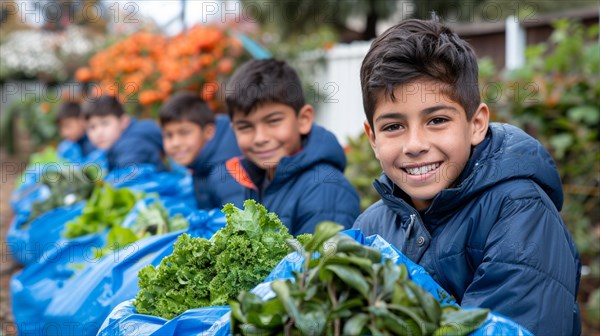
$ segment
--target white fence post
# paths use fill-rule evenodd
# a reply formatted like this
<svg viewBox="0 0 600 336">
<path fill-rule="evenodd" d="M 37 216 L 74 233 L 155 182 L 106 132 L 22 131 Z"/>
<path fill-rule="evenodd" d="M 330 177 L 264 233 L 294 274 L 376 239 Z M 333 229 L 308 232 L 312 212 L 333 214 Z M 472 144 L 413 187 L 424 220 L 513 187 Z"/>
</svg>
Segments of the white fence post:
<svg viewBox="0 0 600 336">
<path fill-rule="evenodd" d="M 522 67 L 525 63 L 526 36 L 525 31 L 521 26 L 518 18 L 514 16 L 510 16 L 506 19 L 505 42 L 505 67 L 508 71 Z"/>
<path fill-rule="evenodd" d="M 316 122 L 334 133 L 341 144 L 346 145 L 348 137 L 356 137 L 363 132 L 364 115 L 360 82 L 360 68 L 363 59 L 369 49 L 371 41 L 355 42 L 351 44 L 343 44 L 337 45 L 323 54 L 325 63 L 319 72 L 312 76 L 312 89 L 318 92 L 320 97 L 318 103 L 315 107 L 316 111 Z M 318 62 L 319 55 L 315 53 L 307 53 L 299 63 L 307 63 Z"/>
</svg>

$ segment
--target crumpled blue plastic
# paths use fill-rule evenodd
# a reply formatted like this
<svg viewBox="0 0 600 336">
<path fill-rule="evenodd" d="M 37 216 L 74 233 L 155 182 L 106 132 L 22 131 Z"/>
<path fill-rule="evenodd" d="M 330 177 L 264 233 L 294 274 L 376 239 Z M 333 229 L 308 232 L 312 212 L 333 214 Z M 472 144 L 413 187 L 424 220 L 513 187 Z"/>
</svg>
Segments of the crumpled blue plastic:
<svg viewBox="0 0 600 336">
<path fill-rule="evenodd" d="M 224 306 L 191 309 L 168 321 L 159 317 L 140 314 L 136 312 L 131 299 L 118 305 L 105 320 L 98 332 L 98 336 L 137 335 L 165 336 L 170 335 L 230 335 L 230 307 Z M 447 292 L 433 280 L 423 268 L 409 259 L 378 235 L 366 237 L 357 229 L 343 231 L 362 244 L 376 248 L 380 250 L 384 259 L 392 259 L 396 264 L 404 263 L 412 280 L 425 289 L 444 305 L 457 305 L 454 301 L 448 298 Z M 262 298 L 267 299 L 275 295 L 270 287 L 271 281 L 278 279 L 292 278 L 292 271 L 300 270 L 304 259 L 297 253 L 291 253 L 282 260 L 264 281 L 251 291 Z M 478 329 L 470 334 L 474 336 L 509 335 L 528 336 L 532 334 L 524 328 L 513 321 L 496 313 L 490 313 L 484 324 Z M 442 300 L 441 296 L 447 298 Z"/>
<path fill-rule="evenodd" d="M 86 202 L 80 202 L 73 205 L 56 208 L 45 213 L 39 216 L 32 221 L 24 228 L 24 224 L 28 221 L 29 213 L 25 214 L 21 213 L 16 214 L 9 227 L 6 238 L 6 244 L 10 251 L 12 259 L 26 266 L 36 262 L 48 251 L 56 245 L 61 238 L 61 234 L 67 222 L 80 216 Z"/>
<path fill-rule="evenodd" d="M 39 319 L 55 292 L 64 287 L 64 283 L 80 271 L 100 261 L 94 258 L 94 248 L 101 248 L 106 245 L 108 230 L 101 232 L 71 239 L 62 238 L 61 234 L 65 227 L 66 220 L 66 214 L 61 215 L 60 210 L 68 211 L 60 208 L 40 216 L 38 221 L 43 221 L 46 216 L 50 220 L 56 219 L 57 225 L 51 227 L 52 235 L 47 235 L 45 244 L 40 242 L 44 234 L 48 234 L 48 230 L 31 230 L 31 234 L 38 234 L 40 238 L 34 237 L 42 247 L 32 251 L 31 243 L 27 248 L 30 250 L 20 248 L 23 256 L 33 260 L 25 269 L 11 277 L 10 288 L 15 322 L 23 328 L 32 328 L 49 326 Z M 172 200 L 167 208 L 170 215 L 181 214 L 192 223 L 202 222 L 203 215 L 196 212 L 185 204 Z M 131 227 L 139 216 L 140 209 L 154 202 L 163 201 L 156 197 L 148 197 L 137 202 L 127 215 L 121 224 L 122 227 Z M 80 215 L 85 203 L 81 203 L 68 209 L 72 219 Z M 82 269 L 72 269 L 75 264 Z M 36 225 L 34 220 L 31 225 Z"/>
<path fill-rule="evenodd" d="M 140 240 L 104 257 L 98 262 L 90 265 L 65 282 L 63 286 L 54 293 L 43 314 L 36 322 L 46 326 L 52 325 L 58 327 L 61 335 L 95 335 L 103 320 L 120 302 L 134 298 L 139 290 L 138 283 L 138 271 L 147 265 L 158 265 L 162 258 L 172 253 L 173 244 L 182 232 L 186 232 L 195 237 L 201 237 L 210 238 L 219 229 L 225 225 L 225 217 L 219 210 L 210 211 L 196 210 L 186 217 L 190 223 L 188 231 L 181 231 L 158 236 L 154 236 Z"/>
</svg>

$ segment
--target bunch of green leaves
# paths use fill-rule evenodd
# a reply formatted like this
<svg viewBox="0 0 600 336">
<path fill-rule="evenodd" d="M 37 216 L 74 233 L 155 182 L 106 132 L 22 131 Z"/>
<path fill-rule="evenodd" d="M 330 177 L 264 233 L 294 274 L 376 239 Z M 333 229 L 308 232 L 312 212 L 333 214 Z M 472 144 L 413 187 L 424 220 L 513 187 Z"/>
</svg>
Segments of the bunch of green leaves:
<svg viewBox="0 0 600 336">
<path fill-rule="evenodd" d="M 41 175 L 39 184 L 46 185 L 50 191 L 50 196 L 44 200 L 33 203 L 29 218 L 29 222 L 33 220 L 42 214 L 58 207 L 71 205 L 83 200 L 87 200 L 91 195 L 95 185 L 95 177 L 93 171 L 88 169 L 84 170 L 50 170 Z"/>
<path fill-rule="evenodd" d="M 181 230 L 188 228 L 189 224 L 187 220 L 180 214 L 176 214 L 171 218 L 168 212 L 161 202 L 156 201 L 147 206 L 144 202 L 138 212 L 138 217 L 130 228 L 124 228 L 119 225 L 115 225 L 108 231 L 107 242 L 105 246 L 95 250 L 95 258 L 99 258 L 107 254 L 120 249 L 127 245 L 144 238 L 154 235 L 160 235 Z"/>
<path fill-rule="evenodd" d="M 382 170 L 381 165 L 375 156 L 371 147 L 368 137 L 364 133 L 357 137 L 348 139 L 348 149 L 346 154 L 347 162 L 347 166 L 345 171 L 345 175 L 357 191 L 360 198 L 360 204 L 361 210 L 364 210 L 381 198 L 373 186 L 373 181 L 381 176 Z"/>
<path fill-rule="evenodd" d="M 106 183 L 95 187 L 90 198 L 82 211 L 82 215 L 67 223 L 62 235 L 66 238 L 74 238 L 88 234 L 100 232 L 115 226 L 119 226 L 137 201 L 141 196 L 134 193 L 130 190 L 126 188 L 116 189 Z"/>
<path fill-rule="evenodd" d="M 396 265 L 388 259 L 381 263 L 382 255 L 378 250 L 360 244 L 348 236 L 339 233 L 343 226 L 329 222 L 323 222 L 317 226 L 314 236 L 303 245 L 290 239 L 289 244 L 305 258 L 302 270 L 294 273 L 294 280 L 275 280 L 270 285 L 276 296 L 265 301 L 251 292 L 242 292 L 236 300 L 230 301 L 232 334 L 255 335 L 445 335 L 464 335 L 478 328 L 487 317 L 489 311 L 484 309 L 463 310 L 455 306 L 442 306 L 432 295 L 410 280 L 405 265 Z"/>
<path fill-rule="evenodd" d="M 244 204 L 244 210 L 239 209 L 230 204 L 225 205 L 222 210 L 226 215 L 226 225 L 209 240 L 202 238 L 192 238 L 187 234 L 182 234 L 175 243 L 173 253 L 162 260 L 158 267 L 149 265 L 139 271 L 139 291 L 134 303 L 138 313 L 160 316 L 169 319 L 189 309 L 208 306 L 224 305 L 243 290 L 249 290 L 261 282 L 290 250 L 285 240 L 292 238 L 275 213 L 268 213 L 264 207 L 253 200 L 246 200 Z"/>
</svg>

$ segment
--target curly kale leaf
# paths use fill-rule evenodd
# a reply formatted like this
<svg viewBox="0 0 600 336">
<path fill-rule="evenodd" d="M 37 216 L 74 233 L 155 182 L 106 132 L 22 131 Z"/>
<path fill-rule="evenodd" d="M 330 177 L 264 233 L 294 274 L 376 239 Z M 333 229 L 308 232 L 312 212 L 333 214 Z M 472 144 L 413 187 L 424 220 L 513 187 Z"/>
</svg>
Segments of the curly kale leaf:
<svg viewBox="0 0 600 336">
<path fill-rule="evenodd" d="M 244 290 L 248 290 L 261 283 L 277 264 L 290 250 L 285 240 L 292 238 L 287 229 L 274 213 L 268 213 L 264 207 L 251 199 L 244 203 L 245 209 L 241 210 L 228 203 L 223 209 L 227 223 L 225 227 L 217 232 L 210 241 L 202 238 L 191 238 L 186 233 L 180 236 L 174 246 L 173 253 L 162 261 L 158 267 L 148 266 L 140 271 L 139 292 L 133 304 L 139 313 L 156 315 L 169 319 L 189 309 L 209 306 L 224 305 Z"/>
<path fill-rule="evenodd" d="M 167 319 L 171 319 L 191 307 L 208 306 L 210 294 L 208 288 L 209 281 L 214 278 L 214 258 L 208 253 L 211 243 L 203 238 L 192 238 L 187 234 L 182 234 L 175 243 L 173 253 L 163 259 L 156 269 L 150 264 L 139 271 L 139 284 L 140 290 L 134 302 L 137 311 L 144 314 L 157 315 Z"/>
</svg>

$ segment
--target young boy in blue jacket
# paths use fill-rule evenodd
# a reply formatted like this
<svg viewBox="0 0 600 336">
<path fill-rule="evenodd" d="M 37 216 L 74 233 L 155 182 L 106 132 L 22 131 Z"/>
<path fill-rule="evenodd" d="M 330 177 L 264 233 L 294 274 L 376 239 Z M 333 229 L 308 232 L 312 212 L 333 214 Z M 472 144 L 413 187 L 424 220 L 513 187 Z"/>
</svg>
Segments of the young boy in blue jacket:
<svg viewBox="0 0 600 336">
<path fill-rule="evenodd" d="M 225 161 L 241 154 L 236 141 L 235 136 L 230 126 L 229 118 L 223 115 L 215 117 L 214 113 L 199 95 L 189 92 L 178 92 L 161 107 L 159 115 L 163 136 L 164 147 L 166 154 L 178 164 L 190 168 L 192 172 L 194 192 L 198 208 L 203 209 L 212 209 L 215 202 L 211 200 L 207 190 L 207 181 L 209 176 L 216 173 L 220 170 L 224 170 Z"/>
<path fill-rule="evenodd" d="M 106 151 L 109 170 L 134 166 L 140 164 L 150 164 L 155 166 L 158 172 L 166 169 L 162 161 L 163 147 L 161 130 L 153 120 L 137 120 L 125 114 L 123 106 L 119 100 L 112 96 L 104 95 L 89 101 L 82 111 L 87 123 L 87 135 L 92 143 L 98 148 Z"/>
<path fill-rule="evenodd" d="M 300 80 L 296 72 L 284 62 L 271 59 L 248 61 L 237 70 L 227 85 L 226 103 L 238 145 L 244 156 L 230 159 L 226 164 L 227 170 L 211 175 L 209 182 L 210 191 L 218 203 L 214 206 L 219 207 L 226 203 L 233 203 L 240 208 L 246 199 L 254 199 L 264 205 L 268 210 L 276 213 L 293 235 L 314 232 L 316 224 L 322 221 L 333 221 L 349 228 L 360 212 L 358 195 L 343 174 L 346 162 L 344 151 L 333 134 L 323 128 L 313 124 L 313 107 L 305 103 Z"/>
<path fill-rule="evenodd" d="M 68 101 L 61 104 L 56 115 L 56 120 L 60 136 L 63 140 L 58 144 L 57 151 L 58 156 L 72 162 L 83 162 L 88 155 L 96 149 L 89 140 L 86 134 L 86 123 L 83 117 L 80 104 L 72 101 Z"/>
<path fill-rule="evenodd" d="M 364 126 L 372 147 L 383 169 L 383 175 L 373 184 L 383 199 L 362 213 L 353 226 L 368 235 L 378 234 L 402 251 L 407 257 L 423 266 L 462 306 L 485 307 L 511 318 L 535 334 L 544 335 L 568 335 L 581 333 L 577 299 L 580 263 L 576 247 L 559 214 L 563 200 L 562 186 L 554 161 L 540 143 L 519 129 L 505 124 L 488 124 L 489 108 L 480 102 L 477 59 L 471 47 L 448 28 L 435 21 L 407 20 L 389 29 L 374 41 L 362 64 L 361 81 L 364 107 L 367 119 Z"/>
</svg>

